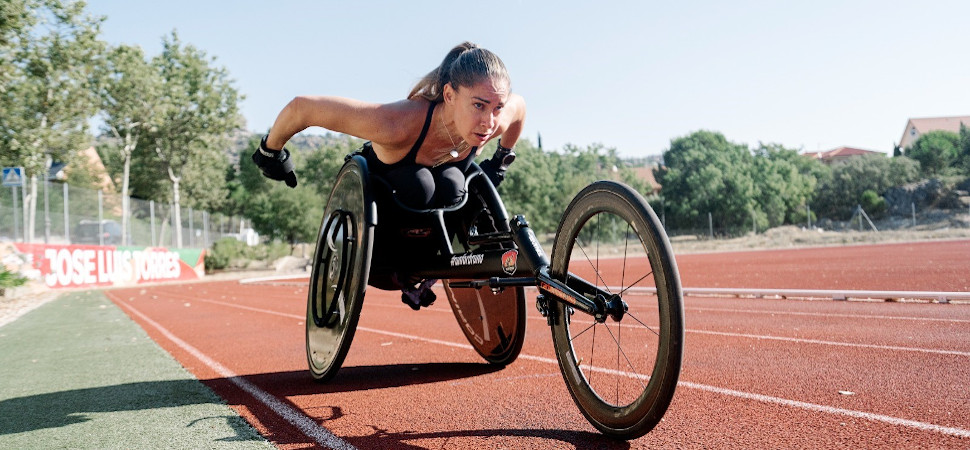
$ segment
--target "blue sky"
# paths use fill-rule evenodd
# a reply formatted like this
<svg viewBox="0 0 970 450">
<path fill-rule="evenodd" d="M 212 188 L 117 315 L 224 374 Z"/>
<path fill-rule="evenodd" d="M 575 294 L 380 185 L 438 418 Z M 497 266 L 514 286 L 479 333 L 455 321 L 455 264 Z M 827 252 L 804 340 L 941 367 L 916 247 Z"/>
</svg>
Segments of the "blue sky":
<svg viewBox="0 0 970 450">
<path fill-rule="evenodd" d="M 111 44 L 141 45 L 150 56 L 158 53 L 162 37 L 176 29 L 182 41 L 203 49 L 228 71 L 245 97 L 242 108 L 249 130 L 266 131 L 282 106 L 297 94 L 339 95 L 377 102 L 397 101 L 456 44 L 467 39 L 500 54 L 511 73 L 514 91 L 524 96 L 530 108 L 524 135 L 534 141 L 541 132 L 544 149 L 601 143 L 629 157 L 660 154 L 672 139 L 700 129 L 721 131 L 729 140 L 754 146 L 759 142 L 776 143 L 805 151 L 827 150 L 845 145 L 891 153 L 909 117 L 970 115 L 970 1 L 748 1 L 620 2 L 598 1 L 322 1 L 186 1 L 92 0 L 87 10 L 107 17 L 101 36 Z"/>
</svg>

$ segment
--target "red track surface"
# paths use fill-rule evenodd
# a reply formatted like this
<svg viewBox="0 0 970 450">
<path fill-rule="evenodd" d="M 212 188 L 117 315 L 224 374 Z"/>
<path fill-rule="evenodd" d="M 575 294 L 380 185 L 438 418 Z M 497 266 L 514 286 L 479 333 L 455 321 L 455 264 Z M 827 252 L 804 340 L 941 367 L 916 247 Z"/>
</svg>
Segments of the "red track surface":
<svg viewBox="0 0 970 450">
<path fill-rule="evenodd" d="M 687 340 L 681 383 L 664 420 L 650 434 L 629 443 L 604 439 L 583 418 L 569 396 L 557 367 L 547 325 L 530 304 L 526 341 L 519 359 L 500 371 L 485 364 L 467 344 L 442 294 L 433 307 L 415 313 L 402 304 L 397 293 L 369 289 L 357 334 L 344 367 L 330 384 L 314 384 L 306 369 L 304 342 L 305 288 L 298 285 L 241 285 L 233 281 L 112 290 L 107 294 L 147 330 L 154 339 L 283 449 L 310 447 L 321 441 L 367 448 L 753 448 L 810 447 L 970 448 L 970 306 L 920 303 L 849 302 L 719 298 L 686 298 Z M 969 291 L 970 241 L 951 242 L 678 256 L 684 287 Z"/>
</svg>

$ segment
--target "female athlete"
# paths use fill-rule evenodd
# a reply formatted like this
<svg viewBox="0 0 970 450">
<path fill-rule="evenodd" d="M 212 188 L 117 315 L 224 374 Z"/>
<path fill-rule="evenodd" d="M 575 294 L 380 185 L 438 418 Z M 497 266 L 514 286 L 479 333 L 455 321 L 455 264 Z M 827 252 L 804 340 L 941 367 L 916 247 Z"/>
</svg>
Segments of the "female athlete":
<svg viewBox="0 0 970 450">
<path fill-rule="evenodd" d="M 521 133 L 526 113 L 525 103 L 521 96 L 512 93 L 509 75 L 501 59 L 493 53 L 470 42 L 465 42 L 453 48 L 438 66 L 417 83 L 405 100 L 380 104 L 333 96 L 302 96 L 294 98 L 282 109 L 270 131 L 263 139 L 253 159 L 267 177 L 286 181 L 289 186 L 296 187 L 296 178 L 285 145 L 292 136 L 308 127 L 316 126 L 367 140 L 362 150 L 370 171 L 384 177 L 396 191 L 397 197 L 408 206 L 418 209 L 448 206 L 460 200 L 464 193 L 464 174 L 485 143 L 500 137 L 496 156 L 482 163 L 482 168 L 496 184 L 504 177 L 503 157 L 510 153 Z"/>
</svg>

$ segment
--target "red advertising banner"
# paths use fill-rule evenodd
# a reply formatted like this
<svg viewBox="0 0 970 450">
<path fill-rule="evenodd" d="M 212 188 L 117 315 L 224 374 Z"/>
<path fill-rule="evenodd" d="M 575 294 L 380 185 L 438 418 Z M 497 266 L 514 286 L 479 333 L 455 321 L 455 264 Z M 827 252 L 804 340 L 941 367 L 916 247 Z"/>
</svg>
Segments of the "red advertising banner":
<svg viewBox="0 0 970 450">
<path fill-rule="evenodd" d="M 27 278 L 39 281 L 51 288 L 67 288 L 121 286 L 152 282 L 175 281 L 201 279 L 204 275 L 204 249 L 182 249 L 174 250 L 158 247 L 127 247 L 84 245 L 63 245 L 0 243 L 0 257 L 7 270 L 19 273 Z"/>
</svg>

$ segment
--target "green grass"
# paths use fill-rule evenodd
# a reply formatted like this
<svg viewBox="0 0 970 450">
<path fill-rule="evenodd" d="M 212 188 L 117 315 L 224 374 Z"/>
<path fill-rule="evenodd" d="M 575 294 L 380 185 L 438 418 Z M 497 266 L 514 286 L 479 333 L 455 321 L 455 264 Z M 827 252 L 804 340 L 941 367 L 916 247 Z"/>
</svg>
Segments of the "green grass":
<svg viewBox="0 0 970 450">
<path fill-rule="evenodd" d="M 214 393 L 190 374 L 148 337 L 144 331 L 97 290 L 67 294 L 0 328 L 0 448 L 274 448 Z"/>
</svg>

